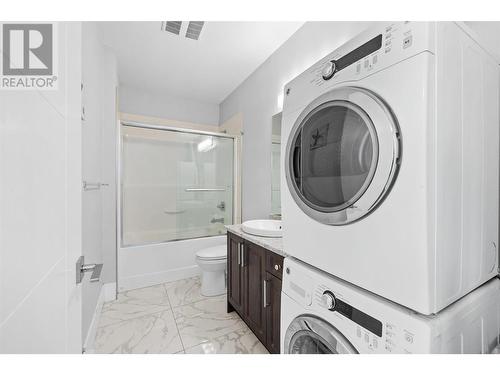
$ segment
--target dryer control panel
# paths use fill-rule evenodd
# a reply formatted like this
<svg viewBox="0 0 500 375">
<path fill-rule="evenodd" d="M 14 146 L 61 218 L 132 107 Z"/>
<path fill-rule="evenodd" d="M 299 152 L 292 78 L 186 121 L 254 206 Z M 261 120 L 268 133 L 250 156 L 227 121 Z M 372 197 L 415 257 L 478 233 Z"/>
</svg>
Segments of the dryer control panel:
<svg viewBox="0 0 500 375">
<path fill-rule="evenodd" d="M 322 92 L 328 90 L 333 86 L 343 82 L 360 80 L 370 75 L 425 51 L 435 53 L 434 38 L 435 24 L 427 22 L 395 22 L 381 26 L 377 26 L 367 30 L 343 45 L 319 61 L 294 79 L 285 86 L 285 94 L 283 111 L 287 112 L 298 107 L 308 99 L 303 97 L 305 92 L 311 95 L 311 101 Z"/>
<path fill-rule="evenodd" d="M 424 50 L 433 50 L 429 37 L 429 24 L 418 22 L 397 22 L 366 33 L 361 37 L 355 38 L 360 42 L 349 42 L 311 68 L 310 72 L 314 77 L 313 81 L 315 85 L 321 86 L 345 69 L 342 77 L 358 79 L 376 71 L 398 62 Z"/>
</svg>

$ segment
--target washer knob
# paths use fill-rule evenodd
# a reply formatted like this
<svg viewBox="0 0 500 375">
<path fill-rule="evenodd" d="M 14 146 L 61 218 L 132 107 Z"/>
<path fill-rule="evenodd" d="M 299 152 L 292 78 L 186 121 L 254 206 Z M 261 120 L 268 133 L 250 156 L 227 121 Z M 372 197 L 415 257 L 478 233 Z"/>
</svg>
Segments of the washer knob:
<svg viewBox="0 0 500 375">
<path fill-rule="evenodd" d="M 333 77 L 334 74 L 336 69 L 336 66 L 334 61 L 328 61 L 324 66 L 322 70 L 322 77 L 324 80 L 328 80 Z"/>
<path fill-rule="evenodd" d="M 322 299 L 322 302 L 328 310 L 334 310 L 336 303 L 335 297 L 333 293 L 329 291 L 325 291 L 322 296 L 321 301 Z"/>
</svg>

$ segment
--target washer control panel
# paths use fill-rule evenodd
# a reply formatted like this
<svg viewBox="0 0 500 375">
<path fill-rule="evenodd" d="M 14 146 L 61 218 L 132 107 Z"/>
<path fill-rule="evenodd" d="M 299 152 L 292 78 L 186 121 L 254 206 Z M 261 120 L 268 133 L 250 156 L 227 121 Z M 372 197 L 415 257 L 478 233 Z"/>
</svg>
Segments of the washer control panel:
<svg viewBox="0 0 500 375">
<path fill-rule="evenodd" d="M 321 303 L 323 307 L 331 311 L 336 312 L 372 333 L 382 338 L 383 325 L 381 321 L 368 314 L 352 305 L 340 297 L 335 295 L 331 290 L 323 290 L 320 303 Z M 319 290 L 317 294 L 322 293 Z"/>
<path fill-rule="evenodd" d="M 334 311 L 335 310 L 336 302 L 335 297 L 333 293 L 329 291 L 324 291 L 322 297 L 322 302 L 328 310 Z"/>
<path fill-rule="evenodd" d="M 297 307 L 297 311 L 292 314 L 308 314 L 316 316 L 332 325 L 339 332 L 361 353 L 416 353 L 428 352 L 431 331 L 426 320 L 410 310 L 386 300 L 331 276 L 291 258 L 285 258 L 282 288 L 282 293 L 286 294 L 294 303 Z M 285 316 L 293 311 L 281 311 Z"/>
<path fill-rule="evenodd" d="M 383 321 L 372 316 L 357 308 L 354 303 L 351 303 L 341 294 L 331 290 L 325 285 L 320 285 L 315 291 L 312 305 L 331 312 L 348 324 L 352 336 L 347 339 L 357 341 L 359 345 L 363 345 L 368 350 L 379 353 L 412 353 L 412 349 L 415 338 L 415 334 L 412 330 L 406 329 L 402 329 L 396 324 L 389 321 Z"/>
</svg>

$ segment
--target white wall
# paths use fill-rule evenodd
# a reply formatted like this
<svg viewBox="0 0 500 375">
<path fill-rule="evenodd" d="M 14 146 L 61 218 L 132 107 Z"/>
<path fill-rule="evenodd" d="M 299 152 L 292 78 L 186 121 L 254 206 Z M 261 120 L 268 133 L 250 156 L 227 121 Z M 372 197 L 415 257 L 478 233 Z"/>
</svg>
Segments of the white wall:
<svg viewBox="0 0 500 375">
<path fill-rule="evenodd" d="M 195 123 L 211 125 L 218 125 L 219 119 L 219 105 L 214 103 L 207 103 L 189 99 L 174 96 L 159 92 L 150 92 L 140 89 L 120 85 L 119 95 L 120 97 L 120 111 L 125 113 L 176 120 Z"/>
<path fill-rule="evenodd" d="M 370 22 L 308 22 L 300 29 L 277 50 L 253 73 L 220 104 L 220 125 L 236 114 L 241 113 L 243 118 L 242 193 L 242 208 L 243 220 L 268 217 L 271 211 L 271 136 L 272 116 L 281 111 L 281 104 L 278 99 L 281 95 L 285 84 L 299 74 L 326 55 L 363 30 L 370 26 Z"/>
<path fill-rule="evenodd" d="M 86 337 L 92 322 L 101 291 L 102 283 L 107 282 L 114 282 L 116 278 L 116 170 L 115 162 L 116 158 L 116 88 L 117 84 L 116 61 L 111 51 L 101 44 L 96 22 L 84 22 L 82 32 L 82 80 L 83 84 L 82 101 L 85 111 L 85 118 L 82 122 L 82 136 L 83 180 L 92 183 L 99 182 L 109 184 L 98 190 L 84 191 L 82 195 L 82 226 L 83 236 L 82 240 L 85 263 L 104 263 L 100 282 L 90 283 L 88 274 L 84 279 L 83 286 L 82 335 Z"/>
<path fill-rule="evenodd" d="M 75 284 L 75 264 L 81 252 L 81 126 L 80 122 L 81 36 L 81 27 L 79 22 L 58 23 L 58 54 L 59 68 L 58 77 L 59 89 L 52 91 L 0 91 L 0 353 L 52 353 L 81 352 L 81 288 Z"/>
</svg>

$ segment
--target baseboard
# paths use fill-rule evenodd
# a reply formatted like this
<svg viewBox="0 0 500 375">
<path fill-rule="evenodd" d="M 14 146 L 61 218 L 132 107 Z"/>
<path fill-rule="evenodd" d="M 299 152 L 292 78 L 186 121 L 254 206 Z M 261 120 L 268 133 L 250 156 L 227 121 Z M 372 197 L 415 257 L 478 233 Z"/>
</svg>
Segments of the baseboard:
<svg viewBox="0 0 500 375">
<path fill-rule="evenodd" d="M 135 289 L 146 287 L 168 282 L 175 281 L 196 276 L 200 274 L 200 268 L 196 265 L 187 267 L 181 268 L 160 272 L 137 275 L 121 279 L 120 278 L 118 283 L 120 292 Z"/>
<path fill-rule="evenodd" d="M 94 343 L 95 345 L 95 339 L 97 331 L 97 327 L 99 326 L 99 321 L 103 305 L 105 301 L 105 283 L 101 288 L 94 313 L 92 319 L 91 323 L 88 330 L 87 336 L 85 340 L 83 348 L 83 353 L 90 354 L 94 353 L 95 348 Z"/>
<path fill-rule="evenodd" d="M 104 295 L 104 302 L 108 302 L 116 300 L 117 294 L 117 289 L 116 282 L 111 282 L 113 283 L 106 283 L 103 285 Z"/>
</svg>

